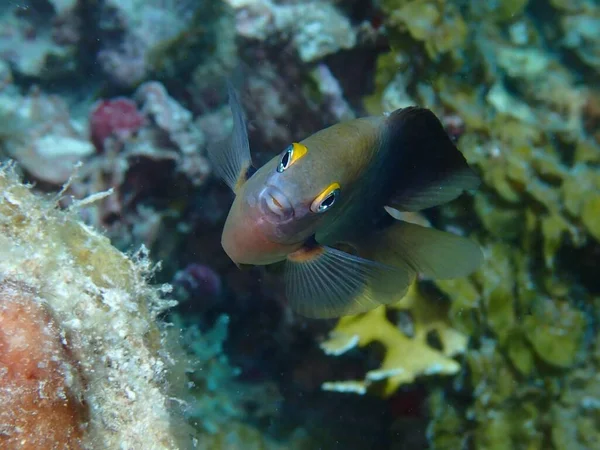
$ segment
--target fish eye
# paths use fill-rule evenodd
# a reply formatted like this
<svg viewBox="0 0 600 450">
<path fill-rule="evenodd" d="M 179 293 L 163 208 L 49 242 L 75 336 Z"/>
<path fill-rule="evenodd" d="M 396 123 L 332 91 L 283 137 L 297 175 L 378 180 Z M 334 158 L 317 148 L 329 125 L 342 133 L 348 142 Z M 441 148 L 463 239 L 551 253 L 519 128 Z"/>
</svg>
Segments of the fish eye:
<svg viewBox="0 0 600 450">
<path fill-rule="evenodd" d="M 334 204 L 336 199 L 339 194 L 339 190 L 335 190 L 324 199 L 319 206 L 318 209 L 319 212 L 322 212 L 330 208 Z"/>
<path fill-rule="evenodd" d="M 286 170 L 289 166 L 291 161 L 292 161 L 294 149 L 293 145 L 289 145 L 291 146 L 288 146 L 277 168 L 277 172 L 281 173 Z"/>
<path fill-rule="evenodd" d="M 302 144 L 298 143 L 293 143 L 287 147 L 277 167 L 277 172 L 281 173 L 287 169 L 293 164 L 299 160 L 306 155 L 308 151 L 307 147 Z"/>
<path fill-rule="evenodd" d="M 310 207 L 311 211 L 317 213 L 321 213 L 326 211 L 330 209 L 335 203 L 340 194 L 341 190 L 338 183 L 333 183 L 318 196 L 313 202 Z"/>
</svg>

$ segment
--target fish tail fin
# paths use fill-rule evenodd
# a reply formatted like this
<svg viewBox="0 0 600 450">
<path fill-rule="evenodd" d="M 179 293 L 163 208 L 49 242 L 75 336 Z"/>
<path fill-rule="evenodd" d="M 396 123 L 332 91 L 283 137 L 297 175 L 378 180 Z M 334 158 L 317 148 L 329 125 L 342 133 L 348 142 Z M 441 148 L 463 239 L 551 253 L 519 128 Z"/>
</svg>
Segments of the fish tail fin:
<svg viewBox="0 0 600 450">
<path fill-rule="evenodd" d="M 415 106 L 396 110 L 386 118 L 387 144 L 394 163 L 398 168 L 395 185 L 388 205 L 401 211 L 418 211 L 449 202 L 461 195 L 463 191 L 477 189 L 480 183 L 479 177 L 468 165 L 466 160 L 447 134 L 441 122 L 431 110 Z"/>
<path fill-rule="evenodd" d="M 447 232 L 403 221 L 396 221 L 395 224 L 385 229 L 359 244 L 360 252 L 363 256 L 389 266 L 398 267 L 406 272 L 419 273 L 434 279 L 448 279 L 459 278 L 470 274 L 479 268 L 483 261 L 483 254 L 479 246 L 470 239 Z"/>
<path fill-rule="evenodd" d="M 249 179 L 256 170 L 252 164 L 250 149 L 245 116 L 238 94 L 231 80 L 227 79 L 227 84 L 229 104 L 233 119 L 233 128 L 229 137 L 220 141 L 208 144 L 208 157 L 216 174 L 222 178 L 231 189 L 235 192 Z"/>
</svg>

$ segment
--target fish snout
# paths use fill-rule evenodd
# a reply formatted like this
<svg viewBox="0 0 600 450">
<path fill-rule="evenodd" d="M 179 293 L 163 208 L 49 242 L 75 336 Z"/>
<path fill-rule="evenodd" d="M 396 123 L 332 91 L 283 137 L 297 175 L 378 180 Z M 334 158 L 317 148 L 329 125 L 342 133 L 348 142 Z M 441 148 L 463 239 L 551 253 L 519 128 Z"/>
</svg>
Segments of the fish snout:
<svg viewBox="0 0 600 450">
<path fill-rule="evenodd" d="M 281 220 L 279 215 L 273 218 L 276 212 L 263 213 L 271 196 L 260 194 L 251 200 L 260 200 L 260 204 L 246 202 L 246 198 L 238 196 L 236 197 L 225 222 L 221 242 L 223 248 L 232 261 L 237 264 L 262 265 L 270 264 L 284 260 L 288 254 L 297 250 L 300 244 L 288 244 L 277 242 L 275 238 L 280 227 Z M 289 213 L 284 210 L 285 201 L 276 196 L 278 203 L 281 207 L 274 203 L 269 208 L 274 208 L 283 217 Z"/>
<path fill-rule="evenodd" d="M 262 211 L 269 217 L 273 217 L 280 221 L 285 221 L 294 216 L 294 208 L 291 202 L 285 194 L 279 189 L 272 186 L 267 186 L 259 193 L 259 201 Z"/>
</svg>

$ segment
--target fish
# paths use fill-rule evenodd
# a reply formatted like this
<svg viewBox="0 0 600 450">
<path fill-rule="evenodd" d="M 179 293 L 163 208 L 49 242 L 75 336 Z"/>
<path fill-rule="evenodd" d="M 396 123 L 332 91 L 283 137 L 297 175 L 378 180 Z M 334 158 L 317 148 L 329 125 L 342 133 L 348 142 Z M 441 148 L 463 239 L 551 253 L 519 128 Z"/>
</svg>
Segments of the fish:
<svg viewBox="0 0 600 450">
<path fill-rule="evenodd" d="M 477 270 L 483 260 L 482 251 L 476 243 L 465 237 L 402 220 L 403 214 L 417 212 L 447 203 L 480 186 L 480 179 L 451 140 L 437 116 L 427 108 L 410 106 L 379 116 L 368 116 L 337 123 L 289 145 L 261 167 L 256 167 L 252 160 L 245 115 L 236 88 L 228 81 L 228 102 L 233 120 L 233 129 L 226 139 L 210 143 L 206 152 L 214 171 L 231 189 L 235 196 L 224 224 L 221 240 L 222 247 L 232 261 L 241 268 L 256 266 L 279 267 L 282 272 L 287 302 L 296 313 L 310 318 L 325 319 L 365 313 L 379 306 L 396 303 L 402 297 L 419 274 L 435 279 L 452 279 L 466 276 Z"/>
</svg>

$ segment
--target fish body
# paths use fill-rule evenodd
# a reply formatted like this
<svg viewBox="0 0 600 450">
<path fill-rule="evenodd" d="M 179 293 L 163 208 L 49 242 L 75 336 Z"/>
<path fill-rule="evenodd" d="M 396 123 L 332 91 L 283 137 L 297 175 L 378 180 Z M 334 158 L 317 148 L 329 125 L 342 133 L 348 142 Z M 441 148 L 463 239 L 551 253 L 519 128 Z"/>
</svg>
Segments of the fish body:
<svg viewBox="0 0 600 450">
<path fill-rule="evenodd" d="M 390 211 L 417 211 L 451 201 L 464 191 L 478 188 L 479 179 L 453 144 L 435 115 L 428 109 L 413 107 L 400 109 L 386 116 L 366 117 L 335 124 L 289 146 L 257 170 L 252 164 L 244 116 L 236 91 L 229 85 L 229 101 L 234 120 L 233 131 L 229 141 L 209 147 L 209 156 L 215 169 L 236 194 L 224 226 L 221 243 L 229 257 L 238 265 L 267 265 L 284 262 L 286 294 L 293 309 L 305 316 L 323 318 L 359 313 L 397 300 L 419 272 L 438 278 L 452 278 L 466 275 L 478 267 L 482 259 L 481 250 L 472 242 L 464 238 L 399 220 Z"/>
<path fill-rule="evenodd" d="M 285 260 L 289 254 L 301 248 L 306 240 L 321 230 L 325 236 L 327 230 L 333 230 L 346 227 L 350 219 L 365 208 L 369 208 L 370 192 L 359 181 L 365 173 L 364 167 L 371 165 L 375 168 L 380 147 L 380 132 L 382 121 L 378 119 L 358 119 L 347 123 L 337 124 L 316 133 L 295 145 L 294 153 L 303 148 L 310 149 L 283 172 L 278 172 L 277 167 L 282 159 L 281 155 L 274 157 L 240 186 L 225 225 L 222 240 L 223 247 L 233 261 L 243 264 L 262 265 Z M 344 184 L 344 195 L 339 197 L 334 208 L 327 214 L 314 213 L 310 208 L 314 200 L 331 185 L 337 182 Z M 321 243 L 333 244 L 331 237 Z"/>
</svg>

